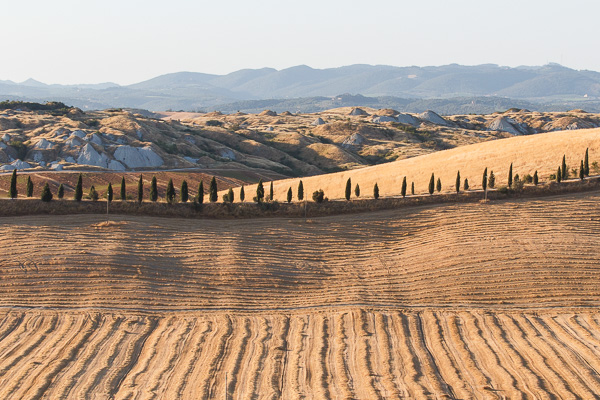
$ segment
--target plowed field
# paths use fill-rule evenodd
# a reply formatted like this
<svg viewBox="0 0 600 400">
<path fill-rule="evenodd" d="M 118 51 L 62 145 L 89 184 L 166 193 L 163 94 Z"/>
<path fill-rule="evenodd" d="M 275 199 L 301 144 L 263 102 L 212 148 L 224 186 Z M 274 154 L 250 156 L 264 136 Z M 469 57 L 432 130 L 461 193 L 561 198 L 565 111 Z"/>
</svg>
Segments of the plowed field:
<svg viewBox="0 0 600 400">
<path fill-rule="evenodd" d="M 0 218 L 0 398 L 195 399 L 243 399 L 548 398 L 596 398 L 600 393 L 600 192 L 534 199 L 491 203 L 416 207 L 410 209 L 310 219 L 258 219 L 241 221 L 193 220 L 122 216 L 105 225 L 100 215 Z"/>
</svg>

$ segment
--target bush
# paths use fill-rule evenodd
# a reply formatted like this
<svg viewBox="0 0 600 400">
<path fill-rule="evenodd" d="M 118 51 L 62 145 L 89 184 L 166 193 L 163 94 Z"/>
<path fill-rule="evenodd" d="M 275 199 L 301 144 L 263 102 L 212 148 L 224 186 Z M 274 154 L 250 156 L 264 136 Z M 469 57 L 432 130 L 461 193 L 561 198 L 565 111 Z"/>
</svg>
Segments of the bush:
<svg viewBox="0 0 600 400">
<path fill-rule="evenodd" d="M 526 183 L 531 183 L 533 182 L 533 178 L 530 174 L 526 174 L 523 178 L 523 181 Z"/>
<path fill-rule="evenodd" d="M 263 201 L 264 197 L 264 188 L 263 183 L 261 178 L 258 183 L 256 192 L 255 201 L 259 203 Z"/>
<path fill-rule="evenodd" d="M 41 200 L 45 202 L 49 202 L 52 200 L 53 196 L 50 190 L 49 185 L 50 184 L 46 183 L 42 191 L 41 196 Z"/>
<path fill-rule="evenodd" d="M 488 186 L 491 188 L 494 188 L 495 186 L 495 176 L 493 171 L 490 171 L 488 182 Z"/>
<path fill-rule="evenodd" d="M 316 190 L 318 191 L 313 192 L 312 199 L 317 203 L 322 203 L 324 200 L 324 192 L 322 189 Z"/>
<path fill-rule="evenodd" d="M 97 201 L 99 197 L 99 196 L 93 184 L 90 188 L 89 194 L 89 198 L 93 201 Z"/>
<path fill-rule="evenodd" d="M 439 177 L 437 180 L 436 188 L 437 192 L 440 192 L 442 188 L 441 180 Z"/>
<path fill-rule="evenodd" d="M 223 123 L 221 121 L 215 120 L 209 120 L 204 124 L 207 126 L 215 127 L 219 127 L 223 126 Z"/>
<path fill-rule="evenodd" d="M 465 178 L 463 187 L 465 191 L 469 190 L 469 183 L 467 178 Z"/>
</svg>

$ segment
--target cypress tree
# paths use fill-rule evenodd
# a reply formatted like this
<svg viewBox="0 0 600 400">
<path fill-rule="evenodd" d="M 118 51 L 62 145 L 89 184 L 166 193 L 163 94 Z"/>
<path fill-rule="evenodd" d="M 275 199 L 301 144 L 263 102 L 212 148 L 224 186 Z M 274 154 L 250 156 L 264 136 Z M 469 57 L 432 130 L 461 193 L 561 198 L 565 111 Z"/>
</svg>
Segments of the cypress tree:
<svg viewBox="0 0 600 400">
<path fill-rule="evenodd" d="M 414 195 L 415 193 L 415 191 L 414 182 L 411 182 L 411 195 Z"/>
<path fill-rule="evenodd" d="M 143 186 L 144 187 L 142 175 L 141 174 L 138 183 L 138 201 L 140 204 L 143 200 L 144 194 Z"/>
<path fill-rule="evenodd" d="M 167 203 L 171 204 L 175 202 L 176 195 L 173 182 L 171 178 L 167 185 L 165 196 Z"/>
<path fill-rule="evenodd" d="M 486 167 L 483 174 L 482 181 L 482 187 L 485 193 L 487 191 L 488 177 L 487 167 Z"/>
<path fill-rule="evenodd" d="M 14 169 L 11 178 L 9 192 L 9 197 L 12 199 L 17 198 L 18 194 L 17 187 L 17 171 L 18 170 Z"/>
<path fill-rule="evenodd" d="M 559 183 L 561 182 L 562 178 L 561 166 L 560 168 L 559 166 L 557 171 L 556 178 L 556 182 Z"/>
<path fill-rule="evenodd" d="M 494 188 L 495 186 L 495 176 L 493 172 L 494 171 L 490 171 L 488 182 L 489 189 L 490 188 Z"/>
<path fill-rule="evenodd" d="M 535 186 L 537 186 L 539 182 L 538 178 L 538 174 L 537 169 L 534 173 L 533 178 L 533 182 Z"/>
<path fill-rule="evenodd" d="M 183 180 L 181 184 L 180 194 L 181 202 L 185 203 L 188 202 L 189 198 L 189 195 L 188 184 L 186 180 Z"/>
<path fill-rule="evenodd" d="M 354 190 L 355 195 L 357 198 L 360 197 L 360 188 L 358 183 L 357 183 Z"/>
<path fill-rule="evenodd" d="M 83 195 L 82 174 L 79 174 L 78 181 L 75 189 L 74 198 L 77 201 L 81 201 L 83 196 Z"/>
<path fill-rule="evenodd" d="M 156 202 L 158 199 L 157 180 L 155 176 L 154 175 L 151 181 L 150 195 L 150 199 L 152 202 Z"/>
<path fill-rule="evenodd" d="M 125 181 L 124 176 L 122 178 L 120 190 L 120 199 L 123 201 L 127 200 L 126 199 L 126 185 Z"/>
<path fill-rule="evenodd" d="M 589 176 L 589 158 L 588 156 L 589 150 L 587 147 L 586 150 L 584 160 L 584 174 L 587 176 Z"/>
<path fill-rule="evenodd" d="M 269 200 L 272 201 L 273 201 L 274 196 L 273 189 L 273 182 L 270 183 L 269 196 Z"/>
<path fill-rule="evenodd" d="M 290 203 L 291 203 L 292 199 L 292 189 L 290 186 L 287 193 L 287 202 Z"/>
<path fill-rule="evenodd" d="M 580 165 L 579 176 L 580 180 L 584 180 L 585 173 L 584 164 L 583 160 L 581 160 Z"/>
<path fill-rule="evenodd" d="M 59 186 L 57 195 L 59 199 L 62 199 L 64 196 L 64 187 L 62 183 Z"/>
<path fill-rule="evenodd" d="M 218 193 L 217 184 L 215 176 L 213 176 L 210 183 L 209 190 L 209 201 L 213 203 L 217 201 L 218 197 Z"/>
<path fill-rule="evenodd" d="M 467 178 L 465 178 L 463 187 L 465 191 L 469 190 L 469 183 Z"/>
<path fill-rule="evenodd" d="M 30 176 L 28 176 L 26 188 L 26 193 L 27 197 L 32 197 L 33 195 L 33 188 L 34 190 L 33 184 L 31 180 Z"/>
<path fill-rule="evenodd" d="M 196 198 L 197 202 L 200 204 L 202 204 L 204 199 L 204 194 L 203 181 L 201 180 L 199 184 L 198 191 Z"/>
<path fill-rule="evenodd" d="M 256 195 L 256 199 L 257 203 L 263 202 L 262 201 L 264 197 L 264 188 L 263 183 L 261 178 L 257 186 Z"/>
<path fill-rule="evenodd" d="M 509 168 L 508 181 L 508 187 L 512 187 L 513 179 L 513 164 L 511 163 Z"/>
<path fill-rule="evenodd" d="M 304 198 L 304 190 L 302 180 L 300 180 L 298 187 L 298 194 L 297 196 L 299 201 L 302 201 Z"/>
<path fill-rule="evenodd" d="M 107 189 L 107 200 L 108 202 L 112 202 L 113 198 L 113 190 L 112 185 L 110 182 Z"/>
<path fill-rule="evenodd" d="M 245 201 L 245 192 L 244 187 L 242 184 L 240 191 L 240 201 L 243 202 Z"/>
<path fill-rule="evenodd" d="M 460 191 L 461 179 L 460 175 L 460 171 L 457 171 L 457 174 L 455 184 L 455 188 L 457 195 Z"/>
<path fill-rule="evenodd" d="M 89 195 L 90 199 L 93 201 L 97 201 L 99 197 L 94 185 L 93 184 L 90 188 Z"/>
<path fill-rule="evenodd" d="M 226 196 L 227 200 L 229 203 L 233 203 L 234 201 L 234 195 L 232 187 L 231 189 L 230 187 Z"/>
<path fill-rule="evenodd" d="M 401 194 L 403 198 L 406 196 L 407 184 L 406 176 L 404 176 L 403 179 L 401 187 Z"/>
<path fill-rule="evenodd" d="M 377 183 L 375 183 L 373 191 L 373 197 L 376 199 L 380 198 L 379 197 L 379 188 Z"/>
<path fill-rule="evenodd" d="M 49 185 L 47 182 L 43 188 L 41 195 L 41 200 L 45 202 L 49 202 L 52 200 L 53 196 L 50 190 Z"/>
<path fill-rule="evenodd" d="M 568 170 L 567 168 L 565 155 L 563 155 L 562 163 L 561 168 L 562 173 L 561 177 L 563 181 L 564 180 L 568 178 Z"/>
<path fill-rule="evenodd" d="M 346 181 L 345 196 L 346 200 L 348 201 L 350 200 L 351 192 L 351 178 L 348 178 L 347 183 Z"/>
<path fill-rule="evenodd" d="M 436 190 L 439 192 L 440 192 L 442 188 L 441 180 L 439 177 L 437 180 L 436 186 Z"/>
<path fill-rule="evenodd" d="M 429 186 L 428 190 L 430 195 L 432 195 L 434 191 L 435 183 L 435 178 L 433 173 L 432 173 L 429 184 Z"/>
</svg>

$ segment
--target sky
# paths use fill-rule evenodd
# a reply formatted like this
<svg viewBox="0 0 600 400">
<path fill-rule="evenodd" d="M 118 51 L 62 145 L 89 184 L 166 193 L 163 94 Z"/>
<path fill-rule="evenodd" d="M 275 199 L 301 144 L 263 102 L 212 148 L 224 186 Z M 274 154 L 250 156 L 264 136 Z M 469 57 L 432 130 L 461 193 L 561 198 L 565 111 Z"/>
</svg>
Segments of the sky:
<svg viewBox="0 0 600 400">
<path fill-rule="evenodd" d="M 600 0 L 502 0 L 375 0 L 365 1 L 343 0 L 219 0 L 161 0 L 27 0 L 13 1 L 1 0 L 0 5 L 0 80 L 22 81 L 31 78 L 47 83 L 73 84 L 110 82 L 130 84 L 168 73 L 184 71 L 224 74 L 241 69 L 268 67 L 282 69 L 298 65 L 307 65 L 314 68 L 328 68 L 354 64 L 406 66 L 444 65 L 454 63 L 469 65 L 492 63 L 506 66 L 541 65 L 553 62 L 572 68 L 600 71 L 600 37 L 599 28 Z"/>
</svg>

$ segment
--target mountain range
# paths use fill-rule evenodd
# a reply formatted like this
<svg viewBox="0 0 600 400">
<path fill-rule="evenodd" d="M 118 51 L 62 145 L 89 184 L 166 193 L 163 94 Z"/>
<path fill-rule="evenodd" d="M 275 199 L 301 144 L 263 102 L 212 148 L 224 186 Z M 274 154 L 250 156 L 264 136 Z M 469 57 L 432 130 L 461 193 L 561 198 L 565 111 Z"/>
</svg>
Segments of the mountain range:
<svg viewBox="0 0 600 400">
<path fill-rule="evenodd" d="M 526 106 L 531 109 L 543 111 L 562 111 L 569 108 L 583 108 L 589 111 L 600 111 L 600 72 L 585 70 L 575 70 L 556 64 L 535 67 L 525 66 L 513 68 L 489 64 L 471 66 L 453 65 L 422 67 L 400 67 L 377 65 L 355 65 L 325 69 L 316 69 L 303 65 L 280 70 L 269 68 L 241 70 L 224 75 L 189 72 L 180 72 L 163 75 L 135 84 L 124 86 L 113 83 L 70 85 L 50 85 L 31 79 L 24 82 L 0 81 L 0 98 L 11 100 L 38 101 L 58 101 L 87 110 L 114 108 L 139 108 L 157 111 L 172 110 L 209 110 L 254 112 L 264 104 L 277 111 L 283 111 L 284 106 L 294 111 L 314 112 L 340 105 L 339 101 L 350 98 L 354 101 L 359 99 L 374 107 L 390 107 L 407 112 L 419 112 L 431 107 L 432 101 L 444 104 L 447 109 L 437 111 L 450 114 L 464 111 L 464 104 L 474 103 L 473 112 L 487 112 L 515 106 Z"/>
</svg>

